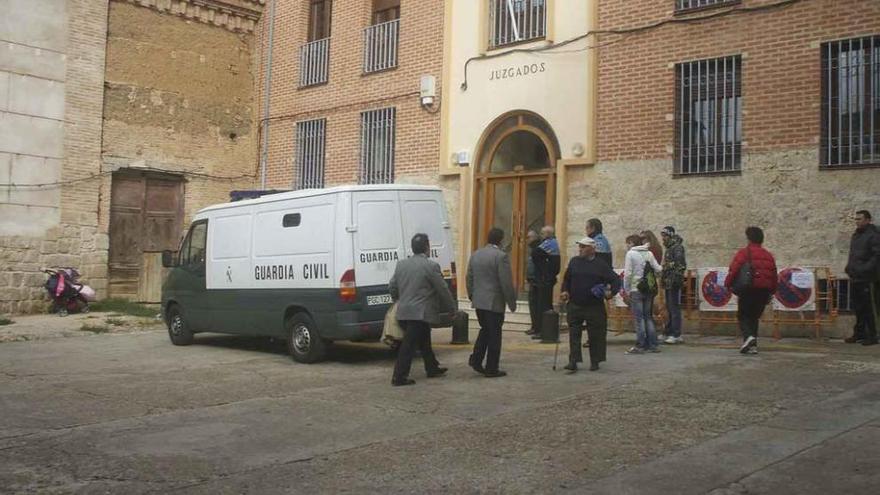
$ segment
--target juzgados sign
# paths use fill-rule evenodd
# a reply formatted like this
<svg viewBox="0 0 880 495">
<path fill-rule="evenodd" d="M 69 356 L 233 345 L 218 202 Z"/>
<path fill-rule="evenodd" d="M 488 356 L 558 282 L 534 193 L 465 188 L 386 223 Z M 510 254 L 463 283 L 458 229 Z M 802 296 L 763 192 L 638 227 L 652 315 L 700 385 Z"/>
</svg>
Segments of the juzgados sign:
<svg viewBox="0 0 880 495">
<path fill-rule="evenodd" d="M 546 70 L 546 63 L 542 62 L 540 63 L 536 63 L 513 66 L 491 70 L 489 76 L 489 81 L 493 81 L 527 76 L 545 72 Z"/>
</svg>

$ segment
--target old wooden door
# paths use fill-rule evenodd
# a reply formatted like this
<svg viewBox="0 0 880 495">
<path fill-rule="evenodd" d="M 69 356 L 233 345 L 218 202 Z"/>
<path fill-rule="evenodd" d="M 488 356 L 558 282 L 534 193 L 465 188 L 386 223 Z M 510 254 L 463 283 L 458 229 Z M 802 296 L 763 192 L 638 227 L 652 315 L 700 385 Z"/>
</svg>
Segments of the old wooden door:
<svg viewBox="0 0 880 495">
<path fill-rule="evenodd" d="M 121 297 L 142 302 L 158 302 L 161 288 L 161 263 L 156 262 L 161 259 L 161 250 L 176 250 L 182 228 L 183 206 L 183 180 L 172 176 L 162 176 L 133 172 L 118 172 L 113 174 L 110 212 L 109 297 Z"/>
</svg>

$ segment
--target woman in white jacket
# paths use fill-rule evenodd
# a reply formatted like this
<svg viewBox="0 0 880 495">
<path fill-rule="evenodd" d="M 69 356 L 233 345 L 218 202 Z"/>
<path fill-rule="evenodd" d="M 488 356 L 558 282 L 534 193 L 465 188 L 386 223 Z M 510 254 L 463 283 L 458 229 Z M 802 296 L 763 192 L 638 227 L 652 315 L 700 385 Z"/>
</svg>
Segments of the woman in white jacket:
<svg viewBox="0 0 880 495">
<path fill-rule="evenodd" d="M 624 278 L 624 298 L 629 305 L 635 321 L 636 334 L 637 340 L 636 345 L 627 351 L 628 354 L 640 354 L 646 352 L 659 352 L 656 330 L 652 315 L 654 294 L 639 292 L 638 285 L 644 274 L 647 264 L 652 268 L 657 279 L 662 271 L 662 267 L 651 252 L 649 243 L 637 235 L 631 235 L 626 240 L 628 250 L 625 257 Z M 656 284 L 653 289 L 656 294 Z"/>
</svg>

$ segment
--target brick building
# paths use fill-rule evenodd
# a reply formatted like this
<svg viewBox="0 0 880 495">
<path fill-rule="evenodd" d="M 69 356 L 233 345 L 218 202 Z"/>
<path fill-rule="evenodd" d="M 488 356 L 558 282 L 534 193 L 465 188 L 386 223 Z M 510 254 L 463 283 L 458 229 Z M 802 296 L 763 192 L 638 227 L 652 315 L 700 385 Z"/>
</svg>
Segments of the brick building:
<svg viewBox="0 0 880 495">
<path fill-rule="evenodd" d="M 259 115 L 264 146 L 264 187 L 270 189 L 292 189 L 363 183 L 419 183 L 451 187 L 438 175 L 442 73 L 443 2 L 418 0 L 278 0 L 274 10 L 267 8 L 261 23 L 261 61 Z M 433 81 L 436 94 L 433 103 L 422 105 L 419 86 L 424 76 Z M 453 184 L 446 197 L 453 204 L 458 190 Z M 265 69 L 271 57 L 271 72 Z"/>
<path fill-rule="evenodd" d="M 46 307 L 41 268 L 47 266 L 76 266 L 101 296 L 123 296 L 147 301 L 157 297 L 157 250 L 175 247 L 190 214 L 206 205 L 227 200 L 231 189 L 253 188 L 257 147 L 253 119 L 254 75 L 254 31 L 265 0 L 11 0 L 2 4 L 4 22 L 0 24 L 0 312 L 36 312 Z M 152 277 L 143 277 L 145 269 L 154 272 Z"/>
<path fill-rule="evenodd" d="M 783 265 L 827 266 L 842 276 L 853 226 L 852 215 L 858 209 L 880 210 L 880 98 L 880 3 L 868 0 L 742 0 L 647 0 L 638 2 L 598 2 L 601 30 L 629 29 L 672 20 L 662 26 L 601 37 L 598 110 L 598 155 L 596 165 L 573 180 L 580 185 L 571 197 L 572 207 L 606 221 L 620 256 L 625 234 L 643 228 L 674 224 L 686 238 L 691 266 L 725 266 L 733 250 L 744 243 L 744 227 L 757 224 L 766 230 L 766 243 Z M 573 221 L 568 229 L 575 233 L 583 226 Z M 848 120 L 863 122 L 848 129 Z"/>
</svg>

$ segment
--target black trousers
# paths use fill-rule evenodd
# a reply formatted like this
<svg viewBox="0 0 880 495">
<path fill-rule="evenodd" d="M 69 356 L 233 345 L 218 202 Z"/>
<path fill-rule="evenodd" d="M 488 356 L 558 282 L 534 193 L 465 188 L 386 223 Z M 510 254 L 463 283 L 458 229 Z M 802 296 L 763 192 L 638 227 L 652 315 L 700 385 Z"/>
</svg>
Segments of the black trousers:
<svg viewBox="0 0 880 495">
<path fill-rule="evenodd" d="M 542 327 L 543 313 L 548 310 L 552 309 L 553 285 L 540 285 L 531 283 L 529 287 L 529 307 L 531 323 L 531 327 L 536 334 L 541 335 Z"/>
<path fill-rule="evenodd" d="M 857 317 L 857 324 L 860 328 L 858 334 L 858 336 L 867 340 L 877 340 L 877 327 L 880 309 L 880 283 L 852 281 L 850 286 L 853 308 Z"/>
<path fill-rule="evenodd" d="M 539 297 L 539 286 L 530 282 L 529 284 L 528 299 L 531 327 L 532 331 L 540 336 L 541 314 L 538 301 Z"/>
<path fill-rule="evenodd" d="M 439 367 L 439 363 L 436 358 L 431 345 L 431 328 L 427 322 L 415 320 L 398 320 L 398 322 L 404 330 L 404 335 L 402 343 L 399 350 L 393 376 L 393 381 L 397 382 L 402 381 L 408 378 L 414 353 L 416 346 L 420 351 L 423 359 L 426 372 L 433 371 Z"/>
<path fill-rule="evenodd" d="M 737 317 L 742 335 L 744 341 L 750 336 L 758 339 L 759 321 L 766 306 L 770 302 L 771 292 L 767 289 L 748 289 L 738 296 L 738 302 Z"/>
<path fill-rule="evenodd" d="M 581 341 L 584 328 L 586 328 L 590 344 L 589 353 L 591 363 L 596 364 L 606 361 L 607 345 L 607 315 L 604 303 L 590 306 L 579 306 L 570 302 L 567 307 L 567 319 L 569 326 L 569 340 L 570 350 L 569 361 L 575 363 L 583 361 Z"/>
<path fill-rule="evenodd" d="M 493 372 L 498 371 L 499 367 L 501 347 L 502 343 L 502 327 L 504 320 L 504 313 L 499 313 L 487 310 L 476 309 L 476 312 L 480 328 L 474 347 L 471 362 L 482 366 L 485 358 L 485 365 L 484 367 L 487 372 Z"/>
</svg>

